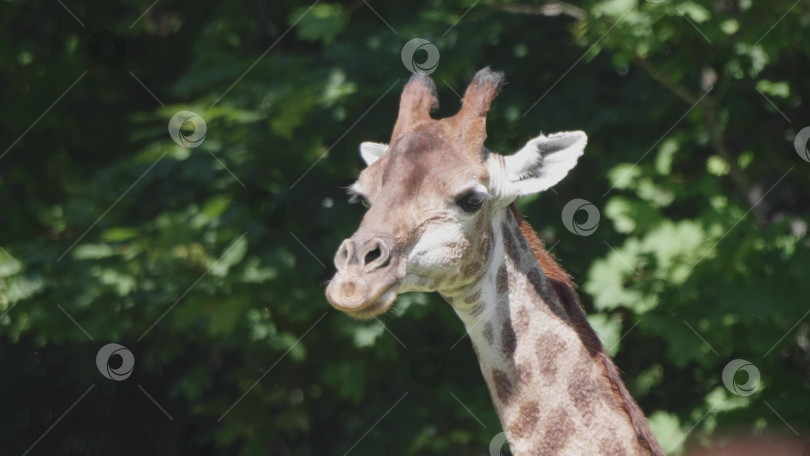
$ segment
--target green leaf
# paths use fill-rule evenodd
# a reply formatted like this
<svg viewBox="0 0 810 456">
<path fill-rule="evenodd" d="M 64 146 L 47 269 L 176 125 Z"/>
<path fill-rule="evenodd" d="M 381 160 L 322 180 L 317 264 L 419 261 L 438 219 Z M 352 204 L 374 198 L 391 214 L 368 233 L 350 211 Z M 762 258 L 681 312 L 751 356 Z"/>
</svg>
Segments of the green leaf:
<svg viewBox="0 0 810 456">
<path fill-rule="evenodd" d="M 669 175 L 671 171 L 671 167 L 675 153 L 678 151 L 680 144 L 675 138 L 668 138 L 661 142 L 655 164 L 657 172 L 662 175 Z"/>
<path fill-rule="evenodd" d="M 683 2 L 676 7 L 681 14 L 688 15 L 691 20 L 697 23 L 702 23 L 707 21 L 710 19 L 711 15 L 710 11 L 701 5 L 693 2 Z"/>
<path fill-rule="evenodd" d="M 113 286 L 119 296 L 125 296 L 135 289 L 137 282 L 133 276 L 111 268 L 103 268 L 94 272 L 95 274 L 99 278 L 100 282 L 106 285 Z"/>
<path fill-rule="evenodd" d="M 648 230 L 649 229 L 662 221 L 662 217 L 659 211 L 648 202 L 619 196 L 611 198 L 606 205 L 604 211 L 605 216 L 613 221 L 616 231 L 622 233 L 631 233 L 638 229 Z"/>
<path fill-rule="evenodd" d="M 73 249 L 72 256 L 76 259 L 98 259 L 111 257 L 117 253 L 112 246 L 105 244 L 82 244 Z"/>
<path fill-rule="evenodd" d="M 138 232 L 137 228 L 125 227 L 116 227 L 105 230 L 102 236 L 105 241 L 110 242 L 117 242 L 131 239 L 137 236 Z"/>
<path fill-rule="evenodd" d="M 635 381 L 634 393 L 640 397 L 644 397 L 658 385 L 662 382 L 664 375 L 662 364 L 654 364 L 653 366 L 640 373 Z"/>
<path fill-rule="evenodd" d="M 676 415 L 660 410 L 649 415 L 648 419 L 651 429 L 658 439 L 662 447 L 667 450 L 669 454 L 679 455 L 683 453 L 684 436 L 680 428 L 680 421 Z"/>
<path fill-rule="evenodd" d="M 243 235 L 236 240 L 229 246 L 221 257 L 214 265 L 211 269 L 211 274 L 216 276 L 223 277 L 227 275 L 230 268 L 238 263 L 243 259 L 247 249 L 247 243 L 246 236 Z"/>
<path fill-rule="evenodd" d="M 620 16 L 627 12 L 635 6 L 636 0 L 604 0 L 595 5 L 593 10 L 601 15 L 602 14 L 615 17 Z"/>
<path fill-rule="evenodd" d="M 9 254 L 5 249 L 0 249 L 0 278 L 4 278 L 9 277 L 18 273 L 22 270 L 23 263 Z"/>
<path fill-rule="evenodd" d="M 373 346 L 375 343 L 377 338 L 382 335 L 385 331 L 383 323 L 379 321 L 375 321 L 374 323 L 358 327 L 354 332 L 354 343 L 355 347 L 360 348 Z"/>
<path fill-rule="evenodd" d="M 790 95 L 790 87 L 788 81 L 780 81 L 776 82 L 767 80 L 759 80 L 756 85 L 757 90 L 767 95 L 769 95 L 784 98 L 788 98 Z"/>
<path fill-rule="evenodd" d="M 624 189 L 631 188 L 633 185 L 635 180 L 641 176 L 642 171 L 636 164 L 623 163 L 612 168 L 608 173 L 608 177 L 613 187 L 617 189 Z"/>
<path fill-rule="evenodd" d="M 230 204 L 232 198 L 228 195 L 216 195 L 206 201 L 201 210 L 201 212 L 210 218 L 214 219 L 220 216 Z"/>
<path fill-rule="evenodd" d="M 227 336 L 231 335 L 242 318 L 247 307 L 249 298 L 248 295 L 238 294 L 229 296 L 224 299 L 216 299 L 208 303 L 210 310 L 208 314 L 208 322 L 209 332 L 211 336 Z"/>
<path fill-rule="evenodd" d="M 724 176 L 728 174 L 730 169 L 728 164 L 722 157 L 715 155 L 708 158 L 706 165 L 707 171 L 708 172 L 713 175 L 718 176 Z"/>
<path fill-rule="evenodd" d="M 303 39 L 313 42 L 320 42 L 325 45 L 331 45 L 337 36 L 344 28 L 347 22 L 347 18 L 342 5 L 337 4 L 319 3 L 312 7 L 301 7 L 297 9 L 289 16 L 288 21 L 291 25 L 296 24 L 298 35 Z"/>
<path fill-rule="evenodd" d="M 728 35 L 732 35 L 739 30 L 739 23 L 735 18 L 731 18 L 724 21 L 720 24 L 720 29 Z"/>
<path fill-rule="evenodd" d="M 601 313 L 587 315 L 587 319 L 597 334 L 603 345 L 610 356 L 614 356 L 619 351 L 619 342 L 621 335 L 621 322 L 615 318 L 611 318 L 608 314 Z"/>
</svg>

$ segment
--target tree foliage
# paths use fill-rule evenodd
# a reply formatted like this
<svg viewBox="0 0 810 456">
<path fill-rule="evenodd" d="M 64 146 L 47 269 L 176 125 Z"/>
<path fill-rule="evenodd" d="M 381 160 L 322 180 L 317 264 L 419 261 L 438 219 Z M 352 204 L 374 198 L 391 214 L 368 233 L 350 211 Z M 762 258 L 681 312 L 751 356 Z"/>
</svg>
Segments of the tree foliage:
<svg viewBox="0 0 810 456">
<path fill-rule="evenodd" d="M 0 156 L 0 316 L 3 440 L 10 453 L 51 454 L 420 454 L 482 454 L 500 428 L 462 324 L 436 295 L 403 295 L 390 315 L 360 324 L 330 309 L 322 294 L 335 248 L 356 228 L 363 212 L 347 203 L 344 192 L 363 166 L 356 149 L 361 140 L 387 141 L 395 118 L 399 91 L 411 73 L 402 64 L 401 48 L 411 38 L 427 38 L 442 54 L 435 72 L 444 116 L 459 108 L 458 94 L 478 68 L 489 65 L 506 73 L 508 83 L 489 114 L 489 148 L 508 154 L 541 131 L 586 130 L 590 144 L 577 169 L 553 191 L 519 204 L 566 268 L 578 279 L 591 319 L 666 448 L 680 451 L 685 441 L 699 443 L 729 431 L 787 433 L 808 428 L 809 332 L 810 246 L 806 234 L 810 208 L 810 153 L 793 145 L 797 133 L 810 124 L 804 100 L 810 93 L 810 7 L 802 2 L 593 0 L 578 4 L 474 0 L 399 2 L 108 2 L 103 5 L 6 1 L 2 6 L 0 135 L 5 151 Z M 106 380 L 96 366 L 96 352 L 107 343 L 119 343 L 134 353 L 135 369 L 126 381 Z M 602 221 L 592 236 L 579 236 L 565 229 L 560 213 L 567 202 L 579 197 L 595 204 Z M 183 109 L 200 115 L 208 129 L 199 147 L 185 147 L 168 136 L 169 119 Z M 722 383 L 724 366 L 738 358 L 751 362 L 762 376 L 753 396 L 736 395 Z M 180 133 L 189 137 L 196 131 L 185 122 Z"/>
</svg>

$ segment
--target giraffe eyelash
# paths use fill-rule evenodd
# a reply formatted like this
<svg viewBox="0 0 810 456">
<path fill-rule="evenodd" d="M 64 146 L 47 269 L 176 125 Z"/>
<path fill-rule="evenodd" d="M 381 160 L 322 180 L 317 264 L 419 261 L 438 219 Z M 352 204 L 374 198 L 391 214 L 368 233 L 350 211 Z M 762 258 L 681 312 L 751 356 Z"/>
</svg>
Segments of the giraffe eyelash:
<svg viewBox="0 0 810 456">
<path fill-rule="evenodd" d="M 370 207 L 370 202 L 367 197 L 351 189 L 348 190 L 349 196 L 349 200 L 348 200 L 350 204 L 355 204 L 360 203 L 366 208 Z"/>
</svg>

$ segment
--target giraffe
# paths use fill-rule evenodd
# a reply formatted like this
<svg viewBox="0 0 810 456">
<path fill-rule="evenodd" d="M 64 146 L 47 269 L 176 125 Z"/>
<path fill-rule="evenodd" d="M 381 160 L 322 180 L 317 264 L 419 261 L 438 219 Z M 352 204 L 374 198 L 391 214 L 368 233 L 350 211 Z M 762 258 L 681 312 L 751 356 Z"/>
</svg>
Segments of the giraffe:
<svg viewBox="0 0 810 456">
<path fill-rule="evenodd" d="M 485 148 L 487 110 L 505 79 L 502 73 L 483 68 L 467 87 L 459 113 L 451 117 L 435 120 L 429 115 L 438 105 L 435 83 L 428 76 L 413 75 L 403 89 L 398 115 L 389 144 L 361 143 L 361 155 L 367 165 L 348 193 L 368 208 L 357 231 L 340 245 L 334 259 L 337 271 L 325 290 L 330 305 L 356 319 L 371 319 L 390 309 L 399 294 L 411 291 L 437 292 L 453 307 L 469 334 L 496 411 L 514 455 L 664 455 L 642 412 L 630 395 L 585 316 L 570 276 L 558 265 L 513 203 L 519 196 L 541 192 L 556 184 L 575 166 L 588 140 L 584 132 L 565 132 L 535 137 L 516 153 L 504 157 Z"/>
</svg>

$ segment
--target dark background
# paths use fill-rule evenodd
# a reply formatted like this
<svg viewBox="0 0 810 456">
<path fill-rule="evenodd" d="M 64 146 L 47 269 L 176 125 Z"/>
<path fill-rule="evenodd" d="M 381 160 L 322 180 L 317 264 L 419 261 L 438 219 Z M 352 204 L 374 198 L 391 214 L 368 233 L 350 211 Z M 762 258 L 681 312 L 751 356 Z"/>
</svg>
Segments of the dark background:
<svg viewBox="0 0 810 456">
<path fill-rule="evenodd" d="M 511 154 L 539 132 L 582 129 L 590 135 L 585 157 L 555 191 L 520 201 L 521 208 L 578 283 L 590 317 L 666 450 L 701 445 L 719 436 L 776 434 L 801 439 L 810 425 L 810 304 L 810 244 L 806 235 L 810 206 L 810 153 L 793 140 L 810 122 L 805 100 L 810 94 L 810 5 L 800 1 L 590 1 L 577 3 L 474 1 L 363 2 L 219 1 L 112 1 L 89 4 L 66 0 L 5 2 L 0 7 L 0 365 L 0 442 L 3 454 L 58 455 L 400 455 L 481 455 L 501 430 L 469 342 L 460 321 L 438 296 L 413 294 L 400 297 L 395 309 L 378 321 L 358 323 L 331 309 L 322 295 L 336 247 L 360 223 L 362 207 L 348 205 L 344 190 L 363 167 L 357 148 L 361 141 L 387 141 L 395 119 L 399 92 L 410 73 L 401 60 L 401 48 L 414 37 L 430 40 L 442 55 L 434 73 L 445 116 L 459 109 L 458 97 L 477 69 L 487 65 L 506 73 L 508 82 L 489 114 L 489 148 Z M 575 197 L 591 201 L 600 211 L 600 226 L 591 236 L 578 236 L 565 228 L 560 211 Z M 200 147 L 184 148 L 169 137 L 168 120 L 182 109 L 198 114 L 208 129 Z M 103 378 L 95 354 L 107 343 L 120 343 L 135 356 L 131 376 L 120 381 Z M 722 370 L 732 359 L 747 359 L 762 376 L 752 396 L 740 396 L 723 384 Z M 744 385 L 744 371 L 732 381 Z"/>
</svg>

